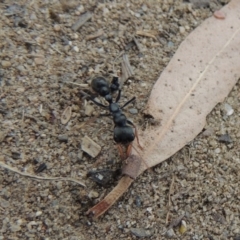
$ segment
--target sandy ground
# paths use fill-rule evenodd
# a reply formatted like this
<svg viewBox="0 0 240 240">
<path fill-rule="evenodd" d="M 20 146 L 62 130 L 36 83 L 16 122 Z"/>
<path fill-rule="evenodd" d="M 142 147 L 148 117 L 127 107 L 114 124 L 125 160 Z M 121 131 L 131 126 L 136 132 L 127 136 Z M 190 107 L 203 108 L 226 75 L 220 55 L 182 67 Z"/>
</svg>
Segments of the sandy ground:
<svg viewBox="0 0 240 240">
<path fill-rule="evenodd" d="M 239 173 L 240 169 L 239 147 L 237 143 L 240 137 L 239 104 L 239 84 L 235 87 L 224 103 L 218 105 L 208 117 L 205 130 L 188 145 L 169 159 L 141 175 L 133 184 L 127 193 L 103 216 L 98 221 L 93 221 L 84 213 L 101 199 L 116 185 L 119 177 L 118 170 L 122 165 L 113 137 L 113 125 L 110 117 L 98 117 L 98 113 L 107 113 L 81 96 L 80 90 L 89 91 L 85 88 L 92 78 L 100 75 L 109 80 L 115 75 L 120 75 L 123 54 L 127 54 L 134 74 L 122 84 L 123 95 L 120 101 L 121 105 L 135 95 L 138 100 L 123 111 L 131 120 L 141 128 L 145 126 L 146 121 L 143 111 L 153 85 L 184 38 L 204 20 L 229 1 L 205 1 L 158 0 L 144 1 L 91 1 L 23 0 L 15 1 L 7 0 L 0 3 L 0 47 L 1 51 L 0 68 L 0 162 L 12 168 L 0 167 L 0 239 L 67 239 L 71 240 L 90 239 L 136 239 L 140 238 L 153 239 L 240 239 Z M 85 134 L 101 146 L 101 153 L 93 159 L 80 148 Z M 60 177 L 71 178 L 85 183 L 86 187 L 71 181 L 37 180 L 12 171 L 13 169 L 41 177 Z M 108 169 L 106 174 L 110 181 L 101 186 L 87 176 L 89 171 Z M 72 27 L 85 12 L 91 14 L 88 20 L 76 30 Z M 61 123 L 61 116 L 68 107 L 72 108 L 71 119 L 65 124 Z M 186 223 L 187 231 L 183 234 L 178 230 L 182 219 Z"/>
</svg>

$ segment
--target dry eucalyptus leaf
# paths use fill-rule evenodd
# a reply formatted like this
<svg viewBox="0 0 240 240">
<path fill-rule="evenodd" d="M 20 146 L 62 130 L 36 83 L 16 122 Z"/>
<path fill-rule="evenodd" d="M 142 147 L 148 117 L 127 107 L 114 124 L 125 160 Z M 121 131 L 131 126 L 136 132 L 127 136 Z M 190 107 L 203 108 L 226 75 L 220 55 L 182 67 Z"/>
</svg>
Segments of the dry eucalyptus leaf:
<svg viewBox="0 0 240 240">
<path fill-rule="evenodd" d="M 68 106 L 64 111 L 61 116 L 61 122 L 62 124 L 66 124 L 70 119 L 72 114 L 72 107 L 70 106 Z"/>
<path fill-rule="evenodd" d="M 210 113 L 217 103 L 222 102 L 227 96 L 240 77 L 240 0 L 233 0 L 220 10 L 226 17 L 225 19 L 218 19 L 213 16 L 206 20 L 185 39 L 154 86 L 151 93 L 145 112 L 152 116 L 156 121 L 160 121 L 159 126 L 151 126 L 143 132 L 139 133 L 141 144 L 144 148 L 142 151 L 135 140 L 134 145 L 133 154 L 143 161 L 142 162 L 138 175 L 147 169 L 160 163 L 170 157 L 192 140 L 200 133 L 204 126 L 206 121 L 206 116 Z M 100 203 L 89 210 L 96 218 L 103 213 L 113 204 L 112 199 L 115 201 L 121 196 L 124 186 L 126 191 L 132 180 L 130 177 L 124 176 L 117 185 Z"/>
</svg>

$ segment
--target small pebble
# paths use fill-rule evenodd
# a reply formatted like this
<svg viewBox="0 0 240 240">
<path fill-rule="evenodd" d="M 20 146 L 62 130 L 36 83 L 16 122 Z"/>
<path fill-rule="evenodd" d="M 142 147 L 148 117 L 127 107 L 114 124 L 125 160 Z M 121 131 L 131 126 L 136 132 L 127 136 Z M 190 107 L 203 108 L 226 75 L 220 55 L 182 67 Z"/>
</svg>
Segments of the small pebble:
<svg viewBox="0 0 240 240">
<path fill-rule="evenodd" d="M 92 191 L 89 192 L 88 197 L 92 199 L 96 198 L 100 197 L 99 196 L 98 192 L 92 190 Z"/>
<path fill-rule="evenodd" d="M 171 238 L 175 237 L 175 233 L 173 229 L 171 228 L 168 230 L 167 231 L 165 234 L 165 235 L 167 238 Z"/>
<path fill-rule="evenodd" d="M 1 63 L 2 67 L 5 68 L 9 68 L 11 66 L 11 62 L 10 61 L 6 61 L 4 59 Z"/>
<path fill-rule="evenodd" d="M 76 46 L 74 46 L 73 49 L 75 52 L 79 52 L 79 48 Z"/>
<path fill-rule="evenodd" d="M 36 215 L 37 218 L 39 216 L 42 215 L 42 211 L 37 211 L 35 215 Z"/>
<path fill-rule="evenodd" d="M 16 160 L 21 158 L 21 154 L 18 152 L 12 152 L 12 157 L 15 161 Z"/>
<path fill-rule="evenodd" d="M 225 135 L 221 135 L 218 140 L 220 140 L 218 141 L 224 143 L 228 144 L 232 143 L 232 139 L 231 138 L 228 134 L 223 134 Z"/>
<path fill-rule="evenodd" d="M 214 17 L 218 19 L 222 19 L 222 20 L 226 18 L 225 14 L 222 12 L 218 10 L 219 11 L 215 11 L 213 15 L 214 15 Z"/>
<path fill-rule="evenodd" d="M 140 197 L 138 196 L 136 196 L 135 201 L 136 206 L 139 207 L 142 205 L 142 202 Z"/>
<path fill-rule="evenodd" d="M 232 106 L 227 103 L 225 103 L 224 106 L 224 111 L 227 116 L 229 116 L 233 114 L 234 112 L 233 108 L 231 107 Z"/>
<path fill-rule="evenodd" d="M 143 4 L 142 9 L 144 12 L 147 12 L 148 8 L 146 4 Z"/>
<path fill-rule="evenodd" d="M 179 26 L 179 30 L 182 35 L 185 31 L 185 28 L 181 26 L 180 28 Z"/>
<path fill-rule="evenodd" d="M 103 15 L 105 15 L 109 13 L 110 11 L 109 12 L 108 8 L 104 8 L 103 11 Z"/>
<path fill-rule="evenodd" d="M 214 129 L 210 127 L 206 129 L 202 134 L 202 135 L 207 137 L 213 135 L 214 131 Z"/>
<path fill-rule="evenodd" d="M 184 234 L 187 230 L 187 226 L 185 221 L 183 220 L 182 220 L 179 228 L 179 232 L 182 234 Z"/>
<path fill-rule="evenodd" d="M 152 234 L 150 230 L 148 230 L 141 228 L 131 228 L 131 233 L 136 236 L 139 237 L 150 237 Z"/>
<path fill-rule="evenodd" d="M 89 171 L 87 174 L 87 176 L 91 178 L 91 180 L 97 183 L 102 186 L 107 186 L 108 183 L 112 180 L 114 172 L 111 170 L 105 169 L 101 169 L 103 170 Z"/>
<path fill-rule="evenodd" d="M 93 106 L 89 104 L 85 107 L 85 115 L 87 116 L 91 116 L 94 110 Z"/>
<path fill-rule="evenodd" d="M 129 109 L 129 112 L 132 114 L 137 114 L 138 112 L 138 110 L 134 108 L 130 108 L 132 109 Z"/>
<path fill-rule="evenodd" d="M 168 47 L 173 47 L 174 45 L 174 43 L 170 41 L 168 43 Z"/>
<path fill-rule="evenodd" d="M 36 65 L 43 65 L 45 60 L 44 58 L 36 57 L 38 58 L 34 58 L 34 61 Z"/>
<path fill-rule="evenodd" d="M 83 156 L 83 152 L 81 151 L 79 151 L 77 155 L 77 160 L 80 161 L 82 160 Z"/>
<path fill-rule="evenodd" d="M 16 224 L 11 224 L 10 227 L 11 232 L 16 232 L 21 230 L 21 226 Z"/>
<path fill-rule="evenodd" d="M 67 143 L 68 141 L 68 136 L 66 135 L 59 135 L 58 138 L 59 141 L 62 142 L 63 142 Z"/>
<path fill-rule="evenodd" d="M 222 151 L 220 150 L 222 149 L 218 148 L 216 150 L 215 148 L 215 153 L 218 154 Z"/>
<path fill-rule="evenodd" d="M 199 163 L 197 162 L 193 162 L 193 166 L 195 167 L 199 167 Z"/>
<path fill-rule="evenodd" d="M 56 24 L 54 26 L 54 31 L 59 32 L 61 29 L 60 25 Z"/>
</svg>

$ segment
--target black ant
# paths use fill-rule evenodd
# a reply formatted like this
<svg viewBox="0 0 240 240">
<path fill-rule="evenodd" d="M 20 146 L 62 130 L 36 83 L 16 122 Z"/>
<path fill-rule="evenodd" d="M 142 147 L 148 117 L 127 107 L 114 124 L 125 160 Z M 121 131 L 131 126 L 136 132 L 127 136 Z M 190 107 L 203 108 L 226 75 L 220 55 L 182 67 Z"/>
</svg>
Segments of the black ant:
<svg viewBox="0 0 240 240">
<path fill-rule="evenodd" d="M 86 93 L 82 92 L 85 95 L 94 103 L 99 106 L 103 108 L 108 108 L 113 118 L 114 126 L 114 140 L 117 144 L 121 157 L 124 158 L 124 155 L 120 144 L 128 145 L 127 152 L 127 156 L 131 154 L 132 143 L 136 135 L 139 146 L 140 146 L 139 142 L 136 128 L 134 124 L 122 113 L 122 109 L 135 100 L 136 98 L 134 97 L 128 101 L 121 107 L 119 106 L 118 102 L 121 96 L 121 90 L 119 87 L 118 77 L 113 77 L 111 84 L 109 85 L 105 78 L 101 77 L 97 77 L 92 80 L 91 85 L 92 89 L 105 99 L 110 105 L 104 105 L 88 95 Z M 111 94 L 118 90 L 118 94 L 116 98 L 115 102 L 114 102 Z M 134 132 L 133 127 L 135 130 Z"/>
</svg>

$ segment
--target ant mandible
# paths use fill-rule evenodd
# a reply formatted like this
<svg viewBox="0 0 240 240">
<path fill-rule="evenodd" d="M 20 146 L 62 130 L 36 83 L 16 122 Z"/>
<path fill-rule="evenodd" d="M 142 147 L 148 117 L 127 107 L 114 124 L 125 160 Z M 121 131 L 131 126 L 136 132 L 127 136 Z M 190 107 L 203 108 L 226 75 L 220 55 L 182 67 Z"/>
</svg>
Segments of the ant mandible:
<svg viewBox="0 0 240 240">
<path fill-rule="evenodd" d="M 104 105 L 93 98 L 89 96 L 88 97 L 92 102 L 101 107 L 109 110 L 113 118 L 114 126 L 114 140 L 117 144 L 120 154 L 121 158 L 123 159 L 125 158 L 123 152 L 121 145 L 128 145 L 127 150 L 127 156 L 129 156 L 131 152 L 132 147 L 132 143 L 136 136 L 139 146 L 140 146 L 136 128 L 134 124 L 122 113 L 122 109 L 135 100 L 136 98 L 134 97 L 128 101 L 121 107 L 119 106 L 118 102 L 121 96 L 121 90 L 119 87 L 118 77 L 113 77 L 111 84 L 109 85 L 105 78 L 101 77 L 97 77 L 92 80 L 91 85 L 92 89 L 101 96 L 105 98 L 109 105 Z M 119 91 L 118 92 L 115 102 L 113 100 L 112 95 L 115 91 Z M 134 132 L 133 127 L 135 130 Z"/>
</svg>

